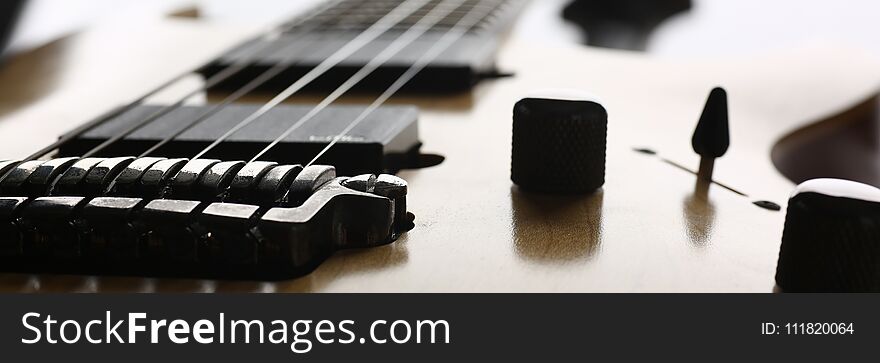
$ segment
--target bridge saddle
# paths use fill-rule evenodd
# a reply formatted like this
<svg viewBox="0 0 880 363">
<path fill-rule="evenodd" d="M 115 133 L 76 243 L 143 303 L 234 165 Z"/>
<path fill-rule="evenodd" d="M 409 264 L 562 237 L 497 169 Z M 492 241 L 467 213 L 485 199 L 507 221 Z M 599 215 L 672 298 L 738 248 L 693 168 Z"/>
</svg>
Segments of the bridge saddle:
<svg viewBox="0 0 880 363">
<path fill-rule="evenodd" d="M 333 166 L 280 165 L 272 162 L 255 162 L 122 157 L 118 158 L 62 158 L 44 161 L 0 162 L 0 269 L 11 272 L 248 279 L 272 280 L 289 278 L 308 273 L 336 250 L 377 246 L 393 242 L 402 233 L 412 228 L 412 215 L 406 212 L 406 183 L 396 176 L 367 174 L 349 178 L 337 176 Z"/>
</svg>

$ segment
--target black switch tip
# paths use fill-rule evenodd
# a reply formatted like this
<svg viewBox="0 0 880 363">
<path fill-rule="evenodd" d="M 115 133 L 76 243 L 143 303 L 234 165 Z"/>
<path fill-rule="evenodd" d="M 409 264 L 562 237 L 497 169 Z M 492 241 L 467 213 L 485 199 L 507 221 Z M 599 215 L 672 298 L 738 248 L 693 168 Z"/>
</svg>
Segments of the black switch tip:
<svg viewBox="0 0 880 363">
<path fill-rule="evenodd" d="M 695 152 L 703 157 L 718 158 L 725 154 L 730 144 L 728 120 L 727 93 L 723 88 L 717 87 L 711 91 L 692 138 L 692 146 Z"/>
</svg>

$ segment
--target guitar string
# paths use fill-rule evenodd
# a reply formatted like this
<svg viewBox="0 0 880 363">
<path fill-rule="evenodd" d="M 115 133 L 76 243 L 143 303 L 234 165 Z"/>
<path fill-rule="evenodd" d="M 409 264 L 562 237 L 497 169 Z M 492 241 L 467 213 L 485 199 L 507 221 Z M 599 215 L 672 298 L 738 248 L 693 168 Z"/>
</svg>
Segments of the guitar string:
<svg viewBox="0 0 880 363">
<path fill-rule="evenodd" d="M 197 116 L 188 121 L 176 131 L 162 139 L 140 154 L 137 158 L 148 156 L 156 151 L 160 148 L 178 137 L 225 108 L 274 78 L 289 67 L 300 63 L 296 62 L 289 64 L 281 61 L 260 74 L 256 77 L 244 85 L 228 95 L 222 101 L 210 105 Z M 294 42 L 297 47 L 285 47 L 285 53 L 289 52 L 293 53 L 304 50 L 315 43 L 315 40 L 311 40 L 302 43 Z M 290 51 L 295 48 L 295 52 Z"/>
<path fill-rule="evenodd" d="M 192 160 L 199 159 L 230 136 L 259 118 L 267 112 L 294 94 L 339 63 L 346 59 L 355 52 L 368 44 L 429 2 L 429 0 L 406 0 L 332 54 L 266 103 L 227 131 L 192 158 Z"/>
<path fill-rule="evenodd" d="M 183 127 L 172 134 L 167 136 L 157 143 L 142 153 L 139 157 L 147 156 L 158 150 L 161 147 L 172 141 L 181 135 L 217 113 L 227 106 L 274 78 L 289 67 L 287 64 L 279 63 L 231 94 L 219 103 L 211 107 L 211 108 L 189 122 Z"/>
<path fill-rule="evenodd" d="M 21 160 L 19 164 L 40 159 L 41 158 L 56 150 L 68 142 L 93 129 L 107 121 L 114 116 L 127 112 L 164 89 L 188 76 L 192 72 L 184 72 L 163 83 L 136 99 L 91 121 L 86 123 L 63 135 L 56 141 Z M 0 173 L 0 180 L 4 180 L 9 175 L 13 172 L 14 168 L 11 168 L 4 173 Z"/>
<path fill-rule="evenodd" d="M 136 131 L 182 106 L 186 101 L 199 94 L 206 89 L 214 86 L 242 70 L 247 66 L 244 64 L 237 64 L 228 67 L 216 74 L 208 78 L 202 86 L 186 94 L 172 104 L 162 107 L 134 124 L 131 125 L 122 131 L 114 135 L 83 154 L 81 158 L 86 158 L 91 157 Z"/>
<path fill-rule="evenodd" d="M 116 115 L 122 114 L 129 111 L 149 98 L 153 96 L 190 75 L 193 71 L 187 71 L 176 76 L 132 101 L 97 118 L 61 136 L 59 139 L 26 157 L 21 162 L 33 161 L 41 158 L 56 150 L 68 142 L 76 138 L 102 124 Z"/>
<path fill-rule="evenodd" d="M 364 66 L 308 112 L 294 123 L 274 140 L 249 160 L 252 162 L 257 160 L 281 141 L 306 122 L 313 118 L 344 94 L 390 59 L 419 38 L 438 23 L 464 4 L 468 0 L 444 0 L 394 41 Z"/>
<path fill-rule="evenodd" d="M 384 103 L 437 57 L 454 43 L 466 34 L 470 29 L 478 24 L 483 18 L 491 13 L 494 8 L 488 6 L 488 10 L 483 12 L 476 12 L 476 6 L 457 22 L 454 27 L 449 29 L 437 43 L 436 43 L 414 63 L 408 68 L 406 72 L 402 75 L 354 119 L 338 134 L 312 159 L 304 166 L 307 167 L 313 164 L 344 137 L 355 127 L 379 107 Z"/>
<path fill-rule="evenodd" d="M 279 73 L 282 67 L 275 69 L 271 69 L 260 76 L 228 97 L 221 103 L 205 112 L 183 128 L 158 143 L 140 155 L 140 157 L 148 155 L 174 138 L 187 130 L 199 122 L 209 117 L 218 111 L 221 107 L 230 103 L 248 93 L 261 84 L 272 78 Z M 201 90 L 197 90 L 185 96 L 173 105 L 167 107 L 159 113 L 149 116 L 146 120 L 137 127 L 126 131 L 93 150 L 82 157 L 91 156 L 107 146 L 129 134 L 138 128 L 162 116 L 172 109 L 180 106 L 185 101 Z M 240 71 L 243 67 L 231 66 L 215 75 L 223 75 L 217 80 L 209 80 L 203 88 L 207 88 Z M 313 15 L 300 19 L 307 19 L 313 17 L 317 12 L 311 14 Z M 166 85 L 157 89 L 154 93 L 166 87 Z M 406 1 L 398 6 L 399 8 L 406 4 Z M 169 85 L 178 79 L 176 79 L 168 82 Z M 150 95 L 145 95 L 142 99 L 146 99 Z M 182 75 L 177 78 L 181 78 L 186 75 Z M 460 2 L 456 7 L 461 5 Z M 453 8 L 450 13 L 455 9 Z"/>
<path fill-rule="evenodd" d="M 293 47 L 288 46 L 279 51 L 272 48 L 273 42 L 266 41 L 262 47 L 250 53 L 241 61 L 226 67 L 208 78 L 202 85 L 181 97 L 171 105 L 164 106 L 143 119 L 111 137 L 83 154 L 83 158 L 94 156 L 105 149 L 156 120 L 181 107 L 187 100 L 228 79 L 254 64 L 264 55 L 270 55 L 272 51 L 280 52 L 289 52 Z M 335 0 L 311 12 L 297 18 L 293 23 L 287 22 L 275 26 L 270 30 L 257 36 L 251 41 L 270 40 L 287 30 L 315 17 L 321 10 L 334 5 L 343 0 Z M 121 114 L 128 111 L 135 106 L 142 103 L 148 98 L 165 89 L 189 75 L 196 73 L 196 71 L 189 71 L 168 82 L 151 93 L 130 104 L 128 108 L 116 114 Z M 308 28 L 299 32 L 307 32 L 316 28 L 320 24 L 313 24 Z M 250 44 L 250 41 L 243 44 Z"/>
</svg>

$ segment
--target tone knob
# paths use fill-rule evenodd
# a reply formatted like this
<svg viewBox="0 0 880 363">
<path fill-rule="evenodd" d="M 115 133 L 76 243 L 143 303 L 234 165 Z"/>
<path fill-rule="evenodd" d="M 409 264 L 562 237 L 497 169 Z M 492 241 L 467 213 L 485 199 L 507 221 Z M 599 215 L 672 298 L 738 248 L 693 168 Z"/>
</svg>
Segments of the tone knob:
<svg viewBox="0 0 880 363">
<path fill-rule="evenodd" d="M 511 180 L 526 191 L 549 193 L 582 193 L 591 192 L 604 185 L 607 124 L 607 113 L 604 107 L 589 95 L 582 92 L 566 90 L 550 90 L 540 92 L 516 102 L 513 113 Z"/>
<path fill-rule="evenodd" d="M 880 292 L 880 189 L 856 182 L 836 179 L 815 179 L 799 184 L 789 200 L 776 275 L 777 285 L 785 292 Z"/>
</svg>

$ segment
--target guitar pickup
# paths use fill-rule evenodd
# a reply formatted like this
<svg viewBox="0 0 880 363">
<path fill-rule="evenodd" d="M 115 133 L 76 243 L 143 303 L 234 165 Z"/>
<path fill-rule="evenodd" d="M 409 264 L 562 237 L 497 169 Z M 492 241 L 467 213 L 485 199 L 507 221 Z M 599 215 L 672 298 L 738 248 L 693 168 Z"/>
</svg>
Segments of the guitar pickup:
<svg viewBox="0 0 880 363">
<path fill-rule="evenodd" d="M 353 177 L 338 177 L 332 166 L 315 165 L 304 168 L 298 165 L 281 165 L 271 162 L 227 162 L 206 159 L 124 158 L 74 158 L 70 159 L 18 163 L 0 162 L 5 170 L 0 187 L 0 270 L 12 272 L 272 280 L 285 279 L 307 274 L 336 250 L 373 247 L 390 243 L 412 227 L 413 216 L 406 212 L 407 185 L 402 179 L 386 174 L 365 174 Z M 45 184 L 41 175 L 56 175 L 51 183 Z M 29 194 L 38 189 L 39 195 Z"/>
<path fill-rule="evenodd" d="M 411 106 L 382 106 L 373 111 L 318 160 L 322 164 L 335 166 L 340 175 L 379 174 L 414 167 L 418 162 L 420 144 L 418 132 L 418 108 Z M 170 111 L 111 145 L 96 156 L 124 155 L 137 155 L 159 142 L 178 133 L 195 120 L 205 118 L 155 151 L 154 154 L 172 158 L 192 157 L 221 136 L 225 132 L 257 110 L 260 106 L 234 104 L 215 109 L 210 106 L 181 106 Z M 263 159 L 291 165 L 307 163 L 364 111 L 365 106 L 345 105 L 331 105 L 317 114 L 292 132 L 264 155 Z M 281 134 L 292 124 L 312 110 L 312 105 L 279 105 L 226 139 L 211 151 L 210 157 L 223 160 L 234 160 L 244 155 L 254 155 Z M 110 118 L 101 124 L 64 144 L 58 150 L 58 156 L 65 157 L 83 155 L 91 149 L 139 122 L 163 111 L 164 106 L 142 105 Z"/>
</svg>

